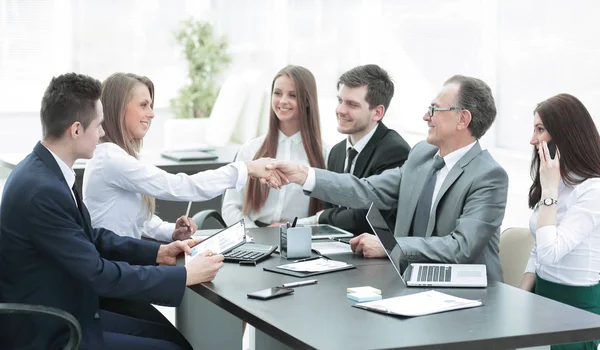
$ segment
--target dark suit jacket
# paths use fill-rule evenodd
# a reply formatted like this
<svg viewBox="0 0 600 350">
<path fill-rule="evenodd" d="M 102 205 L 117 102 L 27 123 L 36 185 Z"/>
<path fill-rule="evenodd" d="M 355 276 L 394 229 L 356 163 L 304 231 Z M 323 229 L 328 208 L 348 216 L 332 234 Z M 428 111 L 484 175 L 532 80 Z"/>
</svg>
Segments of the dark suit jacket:
<svg viewBox="0 0 600 350">
<path fill-rule="evenodd" d="M 159 244 L 116 235 L 109 230 L 92 228 L 86 207 L 83 218 L 60 169 L 52 154 L 39 142 L 31 154 L 15 167 L 5 184 L 0 211 L 0 299 L 5 302 L 38 304 L 60 308 L 72 314 L 80 322 L 83 332 L 82 349 L 103 349 L 102 321 L 99 316 L 98 296 L 103 296 L 175 306 L 181 302 L 185 288 L 186 273 L 184 266 L 134 266 L 139 265 L 155 265 Z M 7 338 L 2 345 L 7 347 L 41 349 L 62 348 L 68 336 L 65 324 L 47 317 L 12 316 L 3 320 L 2 331 Z"/>
<path fill-rule="evenodd" d="M 407 158 L 411 148 L 407 143 L 396 131 L 388 128 L 381 122 L 377 129 L 363 150 L 358 154 L 353 173 L 357 178 L 363 178 L 378 174 L 388 169 L 402 166 Z M 323 212 L 319 218 L 319 224 L 328 224 L 339 227 L 356 235 L 366 232 L 373 233 L 366 219 L 367 210 L 361 209 L 350 209 L 325 202 Z M 346 157 L 346 139 L 333 147 L 329 155 L 327 169 L 339 173 L 344 172 L 344 164 Z M 381 212 L 391 228 L 395 225 L 396 215 L 396 208 Z"/>
</svg>

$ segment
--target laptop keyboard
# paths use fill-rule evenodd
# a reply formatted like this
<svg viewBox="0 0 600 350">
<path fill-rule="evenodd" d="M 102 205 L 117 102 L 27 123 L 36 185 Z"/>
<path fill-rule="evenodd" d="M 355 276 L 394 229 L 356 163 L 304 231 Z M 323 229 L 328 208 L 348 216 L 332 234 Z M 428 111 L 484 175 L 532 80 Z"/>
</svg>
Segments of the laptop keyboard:
<svg viewBox="0 0 600 350">
<path fill-rule="evenodd" d="M 424 266 L 419 266 L 418 272 L 418 276 L 417 281 L 422 282 L 449 282 L 451 279 L 451 275 L 452 267 L 445 265 L 438 266 L 430 265 Z"/>
<path fill-rule="evenodd" d="M 233 262 L 244 261 L 260 261 L 270 256 L 277 246 L 262 245 L 258 244 L 245 244 L 231 251 L 224 254 L 225 261 Z"/>
</svg>

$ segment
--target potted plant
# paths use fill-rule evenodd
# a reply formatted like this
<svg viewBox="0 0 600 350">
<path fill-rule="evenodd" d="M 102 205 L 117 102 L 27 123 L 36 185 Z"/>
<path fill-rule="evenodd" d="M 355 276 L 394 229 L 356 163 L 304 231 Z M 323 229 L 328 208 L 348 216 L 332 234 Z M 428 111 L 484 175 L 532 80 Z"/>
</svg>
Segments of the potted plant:
<svg viewBox="0 0 600 350">
<path fill-rule="evenodd" d="M 225 37 L 216 37 L 211 24 L 191 18 L 184 21 L 175 35 L 176 42 L 180 44 L 188 65 L 187 83 L 179 89 L 178 96 L 171 100 L 171 109 L 176 119 L 168 120 L 165 126 L 166 131 L 165 143 L 168 148 L 179 148 L 192 147 L 198 144 L 202 144 L 202 136 L 219 91 L 217 83 L 220 74 L 232 60 L 227 52 L 228 44 Z"/>
</svg>

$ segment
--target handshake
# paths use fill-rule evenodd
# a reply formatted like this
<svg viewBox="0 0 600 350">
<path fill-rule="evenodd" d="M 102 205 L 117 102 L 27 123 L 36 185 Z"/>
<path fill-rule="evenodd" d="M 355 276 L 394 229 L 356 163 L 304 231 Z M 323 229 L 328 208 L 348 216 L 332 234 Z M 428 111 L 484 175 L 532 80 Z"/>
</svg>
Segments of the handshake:
<svg viewBox="0 0 600 350">
<path fill-rule="evenodd" d="M 255 160 L 246 162 L 249 176 L 260 179 L 261 184 L 267 185 L 272 188 L 278 189 L 290 183 L 295 183 L 300 185 L 304 184 L 308 175 L 308 167 L 303 165 L 288 161 L 283 161 L 270 158 L 262 158 Z"/>
</svg>

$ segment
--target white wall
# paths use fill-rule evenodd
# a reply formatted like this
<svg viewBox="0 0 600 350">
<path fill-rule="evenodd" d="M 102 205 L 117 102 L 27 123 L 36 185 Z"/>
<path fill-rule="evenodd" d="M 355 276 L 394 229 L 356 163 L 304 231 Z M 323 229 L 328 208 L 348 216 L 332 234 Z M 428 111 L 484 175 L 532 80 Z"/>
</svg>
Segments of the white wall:
<svg viewBox="0 0 600 350">
<path fill-rule="evenodd" d="M 128 71 L 149 76 L 156 84 L 157 117 L 146 142 L 147 147 L 162 148 L 161 123 L 171 115 L 165 108 L 185 80 L 185 62 L 172 36 L 181 19 L 192 16 L 212 22 L 218 34 L 227 35 L 233 61 L 227 74 L 238 74 L 250 68 L 260 70 L 271 77 L 286 64 L 298 64 L 309 68 L 317 79 L 324 138 L 332 145 L 343 138 L 335 130 L 336 81 L 340 74 L 358 64 L 376 63 L 389 71 L 396 82 L 395 96 L 384 120 L 387 125 L 396 129 L 413 145 L 424 137 L 426 129 L 421 117 L 446 78 L 457 73 L 480 77 L 492 87 L 498 108 L 497 121 L 481 142 L 510 174 L 510 187 L 505 226 L 527 226 L 526 194 L 530 183 L 528 165 L 531 151 L 528 143 L 532 128 L 532 110 L 538 102 L 559 92 L 567 92 L 579 97 L 597 119 L 600 112 L 600 74 L 596 74 L 600 55 L 600 26 L 594 26 L 598 11 L 597 1 L 489 0 L 234 0 L 221 1 L 197 0 L 174 1 L 166 0 L 95 1 L 76 0 L 0 0 L 0 152 L 28 152 L 39 137 L 40 131 L 36 115 L 43 90 L 52 76 L 68 71 L 86 73 L 101 79 L 116 71 Z"/>
</svg>

